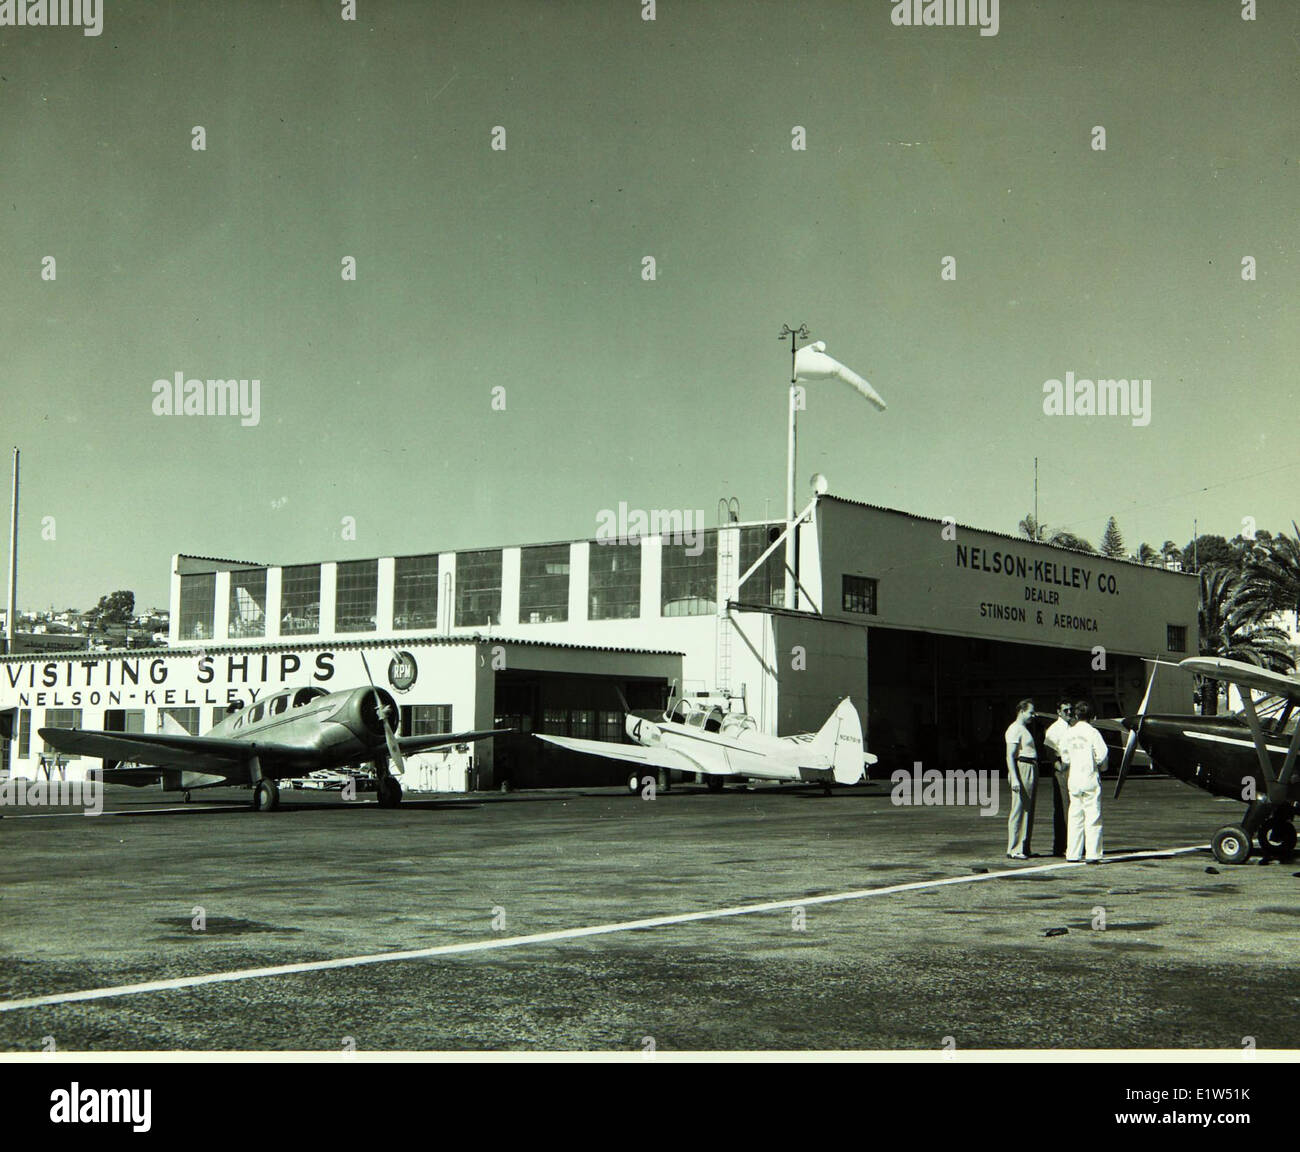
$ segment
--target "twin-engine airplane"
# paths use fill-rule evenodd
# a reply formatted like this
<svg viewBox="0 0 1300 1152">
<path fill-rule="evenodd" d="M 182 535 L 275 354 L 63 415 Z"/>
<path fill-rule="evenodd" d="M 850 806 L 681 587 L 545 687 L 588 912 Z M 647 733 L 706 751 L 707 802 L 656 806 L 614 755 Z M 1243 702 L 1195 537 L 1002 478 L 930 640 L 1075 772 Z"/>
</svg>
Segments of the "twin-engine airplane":
<svg viewBox="0 0 1300 1152">
<path fill-rule="evenodd" d="M 39 735 L 56 750 L 104 758 L 103 782 L 139 786 L 159 784 L 166 790 L 186 791 L 218 786 L 245 786 L 253 789 L 252 808 L 270 812 L 279 806 L 278 779 L 301 776 L 315 770 L 365 762 L 373 762 L 378 780 L 378 801 L 381 807 L 396 807 L 402 800 L 401 776 L 407 754 L 489 738 L 509 729 L 397 737 L 389 720 L 398 711 L 391 694 L 372 686 L 330 693 L 316 686 L 285 690 L 228 715 L 204 735 L 130 733 L 52 728 L 40 728 Z"/>
<path fill-rule="evenodd" d="M 728 781 L 758 780 L 797 781 L 819 784 L 829 794 L 832 783 L 853 784 L 864 778 L 866 765 L 875 764 L 877 757 L 865 753 L 859 716 L 849 697 L 841 701 L 819 732 L 780 737 L 762 734 L 751 716 L 681 698 L 667 713 L 654 710 L 627 712 L 624 729 L 635 745 L 538 734 L 540 740 L 577 752 L 633 762 L 645 769 L 704 774 L 710 791 L 720 791 Z M 636 791 L 639 773 L 633 773 L 628 785 Z"/>
<path fill-rule="evenodd" d="M 1130 731 L 1118 775 L 1115 796 L 1120 794 L 1137 742 L 1148 752 L 1156 767 L 1217 796 L 1241 800 L 1247 805 L 1242 822 L 1218 829 L 1212 840 L 1212 852 L 1221 863 L 1242 864 L 1251 856 L 1253 837 L 1265 857 L 1286 857 L 1297 847 L 1295 819 L 1300 797 L 1300 775 L 1297 771 L 1297 754 L 1300 749 L 1300 679 L 1224 658 L 1198 657 L 1182 660 L 1177 666 L 1213 680 L 1229 682 L 1239 687 L 1243 703 L 1242 713 L 1219 716 L 1147 714 L 1151 680 L 1136 718 L 1124 720 Z M 1275 698 L 1263 716 L 1252 690 Z"/>
</svg>

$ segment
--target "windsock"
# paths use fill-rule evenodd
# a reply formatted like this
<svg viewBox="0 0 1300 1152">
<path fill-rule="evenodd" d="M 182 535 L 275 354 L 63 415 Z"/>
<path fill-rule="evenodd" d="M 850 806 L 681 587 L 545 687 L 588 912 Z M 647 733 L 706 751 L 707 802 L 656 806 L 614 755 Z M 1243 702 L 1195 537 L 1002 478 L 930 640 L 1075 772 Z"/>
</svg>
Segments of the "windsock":
<svg viewBox="0 0 1300 1152">
<path fill-rule="evenodd" d="M 885 402 L 866 380 L 841 363 L 825 353 L 825 342 L 818 341 L 797 349 L 794 360 L 796 378 L 800 380 L 821 379 L 833 377 L 838 378 L 849 384 L 862 396 L 882 411 L 886 408 Z"/>
</svg>

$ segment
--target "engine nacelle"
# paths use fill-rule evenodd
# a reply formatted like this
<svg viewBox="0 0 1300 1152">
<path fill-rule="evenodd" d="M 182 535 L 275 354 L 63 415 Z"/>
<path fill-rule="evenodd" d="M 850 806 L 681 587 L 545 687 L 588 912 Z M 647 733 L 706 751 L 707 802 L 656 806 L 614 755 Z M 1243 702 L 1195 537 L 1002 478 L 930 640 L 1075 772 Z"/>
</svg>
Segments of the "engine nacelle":
<svg viewBox="0 0 1300 1152">
<path fill-rule="evenodd" d="M 400 730 L 400 714 L 393 696 L 384 689 L 363 687 L 352 691 L 331 719 L 343 724 L 365 743 L 370 744 L 384 738 L 384 717 L 386 716 L 395 733 Z"/>
</svg>

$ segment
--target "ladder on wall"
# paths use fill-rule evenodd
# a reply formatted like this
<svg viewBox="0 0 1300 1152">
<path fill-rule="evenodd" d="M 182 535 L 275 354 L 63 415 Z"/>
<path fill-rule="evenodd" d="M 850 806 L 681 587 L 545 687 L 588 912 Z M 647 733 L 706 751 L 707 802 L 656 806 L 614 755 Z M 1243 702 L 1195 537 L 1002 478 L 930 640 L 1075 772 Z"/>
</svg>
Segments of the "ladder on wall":
<svg viewBox="0 0 1300 1152">
<path fill-rule="evenodd" d="M 732 634 L 734 626 L 731 615 L 731 601 L 735 591 L 734 584 L 737 574 L 735 567 L 735 547 L 739 533 L 724 530 L 719 532 L 719 542 L 716 632 L 716 691 L 723 695 L 730 695 L 732 667 Z"/>
</svg>

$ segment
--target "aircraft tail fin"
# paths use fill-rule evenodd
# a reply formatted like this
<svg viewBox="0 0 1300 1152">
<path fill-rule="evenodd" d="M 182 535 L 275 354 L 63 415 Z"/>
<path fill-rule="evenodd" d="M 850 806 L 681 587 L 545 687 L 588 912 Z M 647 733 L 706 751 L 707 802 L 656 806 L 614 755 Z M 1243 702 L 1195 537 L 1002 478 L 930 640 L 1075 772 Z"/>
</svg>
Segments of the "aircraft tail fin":
<svg viewBox="0 0 1300 1152">
<path fill-rule="evenodd" d="M 174 716 L 170 711 L 160 710 L 160 732 L 169 735 L 190 736 L 191 734 Z"/>
<path fill-rule="evenodd" d="M 865 764 L 875 759 L 865 754 L 860 717 L 850 698 L 846 697 L 839 704 L 814 737 L 814 747 L 832 760 L 834 781 L 840 784 L 855 784 L 865 776 Z"/>
</svg>

